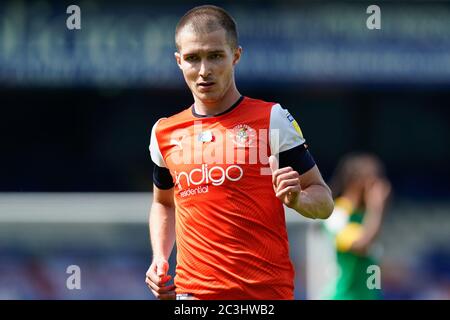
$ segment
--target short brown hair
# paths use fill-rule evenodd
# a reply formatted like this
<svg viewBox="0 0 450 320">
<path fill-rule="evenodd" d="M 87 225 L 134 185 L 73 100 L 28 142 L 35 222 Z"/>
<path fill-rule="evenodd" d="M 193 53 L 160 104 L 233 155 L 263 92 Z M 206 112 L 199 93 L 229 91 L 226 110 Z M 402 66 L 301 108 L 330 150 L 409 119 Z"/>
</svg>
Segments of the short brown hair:
<svg viewBox="0 0 450 320">
<path fill-rule="evenodd" d="M 228 41 L 232 49 L 238 48 L 238 36 L 236 23 L 229 13 L 222 8 L 212 5 L 203 5 L 195 7 L 187 12 L 179 21 L 176 27 L 175 34 L 175 42 L 178 50 L 181 48 L 177 40 L 178 34 L 185 26 L 190 25 L 196 32 L 205 33 L 209 33 L 217 30 L 222 27 L 226 32 Z"/>
</svg>

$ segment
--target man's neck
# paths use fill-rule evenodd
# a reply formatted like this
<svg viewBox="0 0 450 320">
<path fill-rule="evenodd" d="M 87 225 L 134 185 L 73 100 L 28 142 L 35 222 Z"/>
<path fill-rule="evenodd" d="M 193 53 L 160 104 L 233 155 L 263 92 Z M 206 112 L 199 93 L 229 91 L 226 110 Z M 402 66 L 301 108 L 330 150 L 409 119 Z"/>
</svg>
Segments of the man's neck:
<svg viewBox="0 0 450 320">
<path fill-rule="evenodd" d="M 194 106 L 196 114 L 211 116 L 219 114 L 224 112 L 235 104 L 241 96 L 239 92 L 236 87 L 231 88 L 230 92 L 226 93 L 223 98 L 219 101 L 215 101 L 210 103 L 206 101 L 206 102 L 202 101 L 194 96 L 194 100 L 195 102 Z"/>
</svg>

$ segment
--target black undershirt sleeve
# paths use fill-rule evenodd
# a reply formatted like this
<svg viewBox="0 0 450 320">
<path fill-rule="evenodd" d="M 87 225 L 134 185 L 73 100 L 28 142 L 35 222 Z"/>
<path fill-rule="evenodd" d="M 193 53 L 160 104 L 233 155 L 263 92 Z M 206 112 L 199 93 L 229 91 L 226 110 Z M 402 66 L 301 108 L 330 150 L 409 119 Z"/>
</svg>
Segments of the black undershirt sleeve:
<svg viewBox="0 0 450 320">
<path fill-rule="evenodd" d="M 170 189 L 175 186 L 174 185 L 173 179 L 171 174 L 170 173 L 169 169 L 162 167 L 157 166 L 159 165 L 154 164 L 153 177 L 153 183 L 160 189 L 166 190 Z"/>
<path fill-rule="evenodd" d="M 308 149 L 307 145 L 303 144 L 285 151 L 279 153 L 279 168 L 287 167 L 291 167 L 301 175 L 301 174 L 305 173 L 315 166 L 315 162 L 311 154 Z"/>
</svg>

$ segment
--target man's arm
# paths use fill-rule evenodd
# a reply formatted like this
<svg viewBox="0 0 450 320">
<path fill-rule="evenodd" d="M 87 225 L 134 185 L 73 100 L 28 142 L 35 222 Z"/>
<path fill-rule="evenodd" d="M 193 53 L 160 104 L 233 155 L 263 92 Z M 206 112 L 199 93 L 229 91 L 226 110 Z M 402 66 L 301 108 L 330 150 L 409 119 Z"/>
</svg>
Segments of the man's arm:
<svg viewBox="0 0 450 320">
<path fill-rule="evenodd" d="M 316 164 L 315 166 L 299 177 L 301 189 L 297 202 L 293 208 L 298 212 L 306 217 L 314 219 L 327 219 L 331 214 L 334 208 L 334 203 L 332 198 L 332 194 L 330 189 L 324 181 Z"/>
<path fill-rule="evenodd" d="M 154 185 L 153 200 L 149 217 L 149 224 L 151 243 L 153 254 L 153 259 L 159 259 L 168 260 L 175 242 L 175 213 L 173 188 L 166 190 L 160 189 Z"/>
<path fill-rule="evenodd" d="M 278 160 L 272 155 L 269 160 L 272 171 L 273 182 L 276 195 L 284 204 L 308 218 L 317 219 L 325 219 L 329 217 L 333 211 L 334 205 L 330 189 L 324 181 L 316 165 L 301 175 L 290 167 L 285 167 L 278 170 Z"/>
<path fill-rule="evenodd" d="M 146 274 L 146 282 L 149 287 L 157 298 L 164 299 L 173 299 L 175 296 L 173 285 L 168 286 L 164 285 L 173 278 L 167 274 L 169 267 L 168 260 L 172 251 L 175 241 L 175 211 L 173 195 L 173 188 L 166 190 L 160 189 L 154 185 L 153 200 L 149 216 L 149 221 L 150 237 L 153 255 L 153 260 Z"/>
</svg>

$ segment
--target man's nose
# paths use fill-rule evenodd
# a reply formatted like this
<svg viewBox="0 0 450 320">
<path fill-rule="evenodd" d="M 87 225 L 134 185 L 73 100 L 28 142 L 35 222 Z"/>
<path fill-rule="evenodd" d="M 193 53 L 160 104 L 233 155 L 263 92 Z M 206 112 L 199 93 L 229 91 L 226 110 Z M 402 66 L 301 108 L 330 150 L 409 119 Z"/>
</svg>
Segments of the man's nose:
<svg viewBox="0 0 450 320">
<path fill-rule="evenodd" d="M 209 63 L 205 61 L 203 61 L 200 66 L 200 68 L 199 75 L 204 78 L 208 77 L 210 75 L 211 71 Z"/>
</svg>

